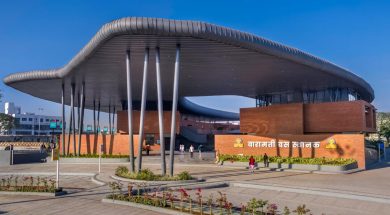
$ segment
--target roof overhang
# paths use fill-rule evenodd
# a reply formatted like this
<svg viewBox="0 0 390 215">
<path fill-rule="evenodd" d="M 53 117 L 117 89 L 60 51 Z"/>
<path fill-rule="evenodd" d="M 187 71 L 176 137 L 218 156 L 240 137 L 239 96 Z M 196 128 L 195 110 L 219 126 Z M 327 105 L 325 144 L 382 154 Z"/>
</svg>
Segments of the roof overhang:
<svg viewBox="0 0 390 215">
<path fill-rule="evenodd" d="M 80 91 L 81 82 L 86 84 L 86 108 L 92 109 L 94 100 L 101 100 L 102 110 L 107 112 L 109 104 L 121 107 L 121 101 L 126 100 L 126 67 L 125 62 L 126 50 L 130 50 L 133 99 L 140 101 L 144 52 L 146 47 L 150 48 L 149 72 L 148 81 L 148 100 L 156 100 L 155 55 L 154 47 L 159 46 L 161 51 L 161 63 L 163 98 L 168 101 L 172 98 L 174 63 L 176 43 L 181 45 L 179 97 L 192 96 L 233 95 L 252 97 L 259 95 L 302 90 L 318 90 L 335 87 L 342 88 L 349 88 L 357 91 L 363 100 L 370 102 L 374 99 L 374 91 L 368 83 L 358 76 L 338 66 L 299 50 L 247 33 L 220 26 L 197 21 L 174 20 L 155 18 L 130 17 L 113 21 L 104 25 L 80 52 L 67 64 L 62 68 L 51 70 L 39 70 L 12 74 L 4 78 L 4 83 L 16 89 L 36 97 L 60 103 L 61 99 L 61 84 L 65 83 L 65 104 L 70 104 L 70 89 L 71 83 L 76 84 L 76 92 Z"/>
</svg>

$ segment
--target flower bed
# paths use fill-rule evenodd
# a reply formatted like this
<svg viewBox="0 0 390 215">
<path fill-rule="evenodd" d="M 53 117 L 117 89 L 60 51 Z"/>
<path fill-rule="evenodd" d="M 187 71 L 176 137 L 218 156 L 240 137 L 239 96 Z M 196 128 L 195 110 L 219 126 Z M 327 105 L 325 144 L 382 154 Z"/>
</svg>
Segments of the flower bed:
<svg viewBox="0 0 390 215">
<path fill-rule="evenodd" d="M 129 172 L 128 168 L 124 166 L 120 166 L 115 170 L 115 175 L 121 177 L 128 179 L 140 180 L 149 181 L 176 181 L 187 180 L 191 180 L 194 178 L 186 171 L 184 171 L 172 177 L 167 175 L 163 176 L 158 174 L 154 174 L 151 170 L 147 169 L 144 169 L 139 172 L 135 173 Z"/>
<path fill-rule="evenodd" d="M 270 163 L 289 164 L 302 164 L 321 165 L 342 166 L 354 163 L 356 163 L 356 160 L 352 159 L 338 158 L 311 158 L 291 157 L 287 157 L 269 156 L 268 162 Z M 228 155 L 224 154 L 219 156 L 220 161 L 225 162 L 248 162 L 250 157 L 251 156 L 245 155 Z M 259 156 L 253 156 L 256 162 L 263 162 L 265 158 L 261 155 Z"/>
<path fill-rule="evenodd" d="M 164 209 L 159 212 L 173 211 L 169 214 L 183 214 L 181 213 L 210 215 L 213 214 L 248 214 L 272 215 L 287 214 L 309 214 L 310 210 L 304 205 L 300 205 L 294 210 L 290 211 L 290 208 L 284 207 L 281 211 L 276 204 L 270 203 L 266 200 L 253 198 L 246 203 L 239 206 L 236 206 L 228 200 L 227 194 L 220 192 L 217 193 L 216 197 L 212 194 L 206 197 L 203 196 L 201 189 L 188 190 L 182 188 L 175 190 L 161 191 L 157 188 L 152 192 L 145 192 L 141 193 L 139 188 L 136 194 L 129 188 L 127 193 L 122 193 L 122 184 L 115 182 L 110 182 L 111 193 L 103 202 L 108 203 L 126 204 L 127 201 L 129 206 L 137 207 L 138 204 L 140 208 L 157 211 L 155 208 L 159 208 Z"/>
<path fill-rule="evenodd" d="M 11 177 L 1 178 L 0 193 L 6 194 L 19 193 L 29 193 L 30 195 L 36 193 L 50 193 L 54 194 L 59 193 L 63 193 L 62 189 L 56 189 L 56 181 L 52 179 L 48 179 L 44 177 L 38 177 L 26 176 L 22 177 L 16 176 L 9 176 Z"/>
</svg>

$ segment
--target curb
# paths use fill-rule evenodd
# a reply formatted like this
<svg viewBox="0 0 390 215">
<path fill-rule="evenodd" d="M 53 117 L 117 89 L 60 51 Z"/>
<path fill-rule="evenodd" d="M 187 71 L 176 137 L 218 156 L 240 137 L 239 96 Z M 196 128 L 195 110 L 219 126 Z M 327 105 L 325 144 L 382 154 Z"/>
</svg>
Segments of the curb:
<svg viewBox="0 0 390 215">
<path fill-rule="evenodd" d="M 133 207 L 146 210 L 153 211 L 161 214 L 161 213 L 173 215 L 186 215 L 189 213 L 185 213 L 178 211 L 164 208 L 151 206 L 136 203 L 130 202 L 116 200 L 103 198 L 102 201 L 104 203 L 108 203 L 122 205 Z"/>
<path fill-rule="evenodd" d="M 43 192 L 20 192 L 4 191 L 0 191 L 0 195 L 12 195 L 29 196 L 40 196 L 51 197 L 55 197 L 65 195 L 68 193 L 65 191 L 57 192 L 53 193 Z"/>
<path fill-rule="evenodd" d="M 96 184 L 102 186 L 106 185 L 107 183 L 96 178 L 98 177 L 96 176 L 100 175 L 98 173 L 96 174 L 92 177 L 91 176 L 91 181 Z"/>
<path fill-rule="evenodd" d="M 56 175 L 56 173 L 54 172 L 7 172 L 3 173 L 0 173 L 0 175 L 8 176 L 15 175 L 40 175 L 49 176 Z M 94 173 L 62 173 L 60 172 L 59 176 L 93 176 L 96 174 Z"/>
</svg>

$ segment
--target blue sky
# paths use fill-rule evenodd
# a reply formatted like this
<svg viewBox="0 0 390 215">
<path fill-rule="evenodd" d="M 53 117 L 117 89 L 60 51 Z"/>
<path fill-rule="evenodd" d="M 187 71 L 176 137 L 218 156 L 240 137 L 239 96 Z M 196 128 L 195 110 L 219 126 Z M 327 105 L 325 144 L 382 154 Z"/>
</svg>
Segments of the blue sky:
<svg viewBox="0 0 390 215">
<path fill-rule="evenodd" d="M 352 71 L 367 80 L 375 90 L 376 98 L 373 104 L 381 111 L 390 111 L 390 102 L 388 95 L 390 91 L 390 1 L 309 0 L 305 1 L 250 1 L 246 0 L 238 1 L 147 1 L 143 0 L 135 1 L 114 0 L 108 1 L 69 0 L 65 1 L 35 0 L 20 1 L 0 1 L 0 73 L 1 79 L 9 73 L 39 69 L 45 69 L 61 67 L 69 61 L 89 40 L 103 24 L 118 18 L 129 16 L 141 16 L 180 19 L 201 20 L 253 33 L 263 37 L 295 47 L 335 63 Z M 7 87 L 1 81 L 0 88 L 4 95 L 3 101 L 12 101 L 21 106 L 24 112 L 37 112 L 39 107 L 43 107 L 48 114 L 58 115 L 60 111 L 59 106 L 53 103 L 34 98 Z M 255 106 L 254 100 L 242 98 L 225 97 L 220 99 L 200 98 L 194 100 L 195 102 L 224 110 L 237 111 L 239 107 Z M 2 102 L 0 110 L 4 110 Z"/>
</svg>

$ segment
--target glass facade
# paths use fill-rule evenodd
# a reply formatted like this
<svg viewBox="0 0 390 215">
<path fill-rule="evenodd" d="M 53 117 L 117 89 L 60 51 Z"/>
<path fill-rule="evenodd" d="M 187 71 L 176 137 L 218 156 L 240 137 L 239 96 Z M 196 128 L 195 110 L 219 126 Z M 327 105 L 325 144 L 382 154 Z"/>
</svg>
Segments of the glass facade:
<svg viewBox="0 0 390 215">
<path fill-rule="evenodd" d="M 316 103 L 327 102 L 348 101 L 352 101 L 359 100 L 360 98 L 359 94 L 354 90 L 342 88 L 329 88 L 329 89 L 313 91 L 289 92 L 270 94 L 260 95 L 256 97 L 256 107 L 268 106 L 274 104 L 302 103 Z"/>
</svg>

